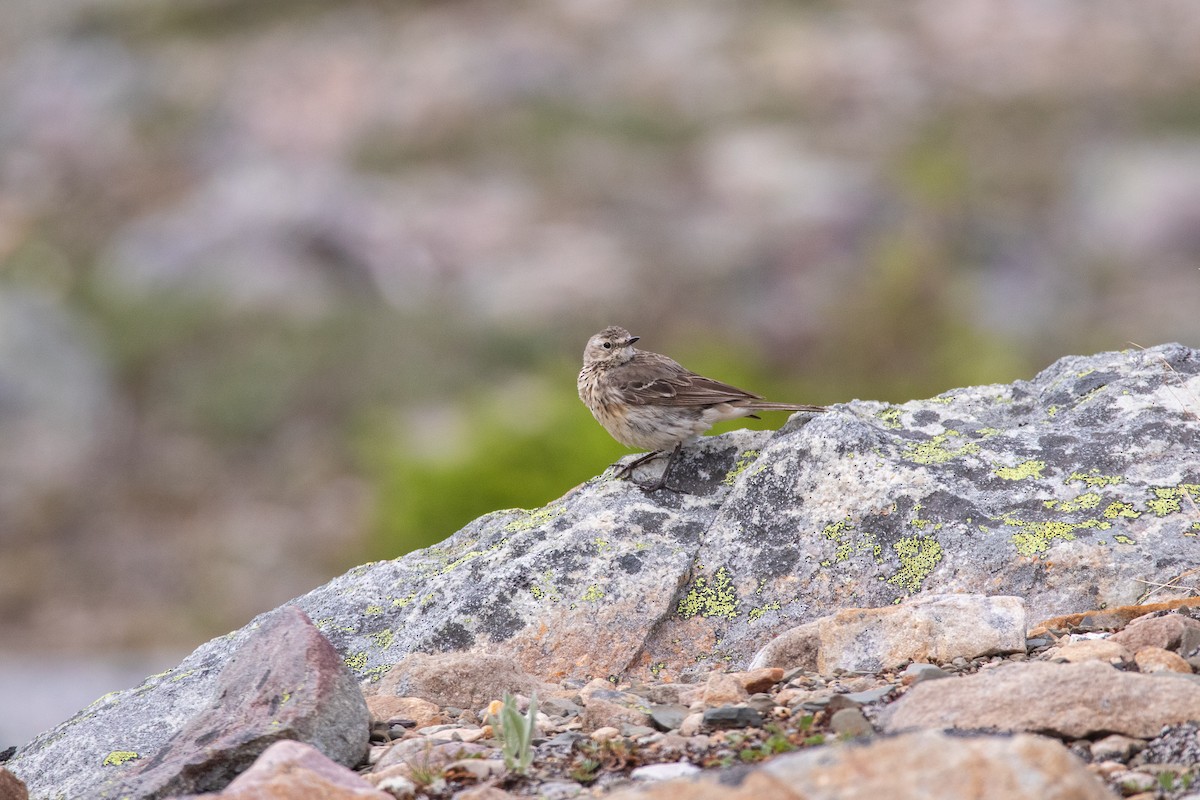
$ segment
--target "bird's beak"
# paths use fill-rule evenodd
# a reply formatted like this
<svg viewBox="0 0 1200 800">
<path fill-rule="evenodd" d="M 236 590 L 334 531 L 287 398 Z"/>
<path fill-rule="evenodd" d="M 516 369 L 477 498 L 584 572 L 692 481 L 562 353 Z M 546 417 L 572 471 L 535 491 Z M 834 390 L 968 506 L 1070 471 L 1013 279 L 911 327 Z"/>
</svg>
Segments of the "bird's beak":
<svg viewBox="0 0 1200 800">
<path fill-rule="evenodd" d="M 626 345 L 632 345 L 640 339 L 640 336 L 632 336 L 627 339 Z"/>
</svg>

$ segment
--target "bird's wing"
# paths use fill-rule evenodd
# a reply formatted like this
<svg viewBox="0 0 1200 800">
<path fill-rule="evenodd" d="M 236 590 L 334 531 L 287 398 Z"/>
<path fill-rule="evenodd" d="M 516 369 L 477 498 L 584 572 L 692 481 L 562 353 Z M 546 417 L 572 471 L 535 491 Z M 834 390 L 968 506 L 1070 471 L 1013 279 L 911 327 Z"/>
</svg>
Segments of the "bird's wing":
<svg viewBox="0 0 1200 800">
<path fill-rule="evenodd" d="M 622 398 L 628 404 L 643 405 L 706 406 L 720 403 L 761 399 L 759 395 L 752 394 L 736 387 L 693 373 L 667 357 L 640 351 L 635 358 L 613 372 Z"/>
</svg>

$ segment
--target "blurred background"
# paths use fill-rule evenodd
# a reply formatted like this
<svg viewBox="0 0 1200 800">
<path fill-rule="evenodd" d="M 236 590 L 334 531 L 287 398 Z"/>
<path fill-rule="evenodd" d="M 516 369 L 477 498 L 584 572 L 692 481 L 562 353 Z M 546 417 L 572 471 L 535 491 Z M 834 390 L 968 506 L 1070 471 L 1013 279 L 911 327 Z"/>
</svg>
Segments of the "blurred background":
<svg viewBox="0 0 1200 800">
<path fill-rule="evenodd" d="M 903 401 L 962 385 L 1026 379 L 1059 356 L 1175 341 L 1200 345 L 1200 5 L 1191 0 L 1066 0 L 845 1 L 557 0 L 550 2 L 307 0 L 5 0 L 0 8 L 0 750 L 55 724 L 100 695 L 174 664 L 190 649 L 358 564 L 431 544 L 490 509 L 546 504 L 623 454 L 576 399 L 575 376 L 587 336 L 617 323 L 691 367 L 781 400 L 828 403 L 858 398 Z"/>
</svg>

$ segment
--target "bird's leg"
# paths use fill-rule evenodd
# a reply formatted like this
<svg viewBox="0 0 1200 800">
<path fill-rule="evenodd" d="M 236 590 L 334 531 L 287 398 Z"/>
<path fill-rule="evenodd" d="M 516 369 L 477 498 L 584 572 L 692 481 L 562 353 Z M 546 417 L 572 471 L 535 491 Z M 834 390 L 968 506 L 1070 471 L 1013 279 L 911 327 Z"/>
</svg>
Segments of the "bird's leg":
<svg viewBox="0 0 1200 800">
<path fill-rule="evenodd" d="M 683 442 L 679 442 L 670 453 L 667 462 L 659 479 L 652 483 L 644 483 L 633 481 L 646 492 L 651 492 L 660 490 L 664 488 L 674 492 L 679 491 L 667 486 L 667 481 L 671 468 L 676 460 L 681 450 Z"/>
<path fill-rule="evenodd" d="M 618 480 L 631 477 L 633 470 L 642 465 L 662 455 L 664 451 L 657 450 L 644 454 L 618 469 L 613 478 Z"/>
</svg>

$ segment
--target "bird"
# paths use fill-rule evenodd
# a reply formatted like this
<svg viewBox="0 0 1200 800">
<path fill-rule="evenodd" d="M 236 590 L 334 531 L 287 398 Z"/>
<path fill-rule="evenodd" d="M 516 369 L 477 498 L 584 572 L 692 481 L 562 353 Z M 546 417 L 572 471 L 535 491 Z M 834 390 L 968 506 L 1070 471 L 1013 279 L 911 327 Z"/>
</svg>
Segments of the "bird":
<svg viewBox="0 0 1200 800">
<path fill-rule="evenodd" d="M 641 338 L 620 327 L 611 325 L 590 338 L 583 352 L 583 365 L 576 382 L 579 396 L 595 418 L 615 440 L 626 446 L 651 451 L 626 465 L 617 473 L 617 479 L 627 477 L 648 493 L 666 488 L 670 471 L 684 444 L 694 441 L 717 422 L 745 417 L 758 418 L 754 412 L 774 410 L 819 413 L 827 409 L 822 406 L 773 402 L 734 386 L 692 372 L 667 356 L 633 347 Z M 633 479 L 632 472 L 636 467 L 669 453 L 667 463 L 657 481 L 644 483 Z"/>
</svg>

